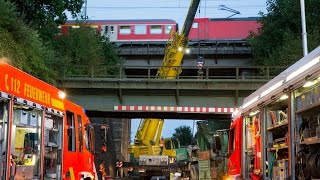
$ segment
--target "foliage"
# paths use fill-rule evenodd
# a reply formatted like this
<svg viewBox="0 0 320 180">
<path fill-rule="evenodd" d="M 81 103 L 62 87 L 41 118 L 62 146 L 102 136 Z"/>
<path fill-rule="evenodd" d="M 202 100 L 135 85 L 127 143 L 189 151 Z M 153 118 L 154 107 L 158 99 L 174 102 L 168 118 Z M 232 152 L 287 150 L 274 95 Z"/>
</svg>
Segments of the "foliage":
<svg viewBox="0 0 320 180">
<path fill-rule="evenodd" d="M 175 129 L 175 134 L 174 132 L 172 138 L 175 138 L 179 140 L 180 141 L 180 145 L 182 146 L 186 146 L 190 145 L 193 137 L 192 132 L 190 127 L 188 126 L 182 125 L 184 126 L 180 126 L 176 128 Z"/>
<path fill-rule="evenodd" d="M 58 25 L 62 24 L 66 21 L 67 17 L 66 12 L 70 12 L 73 17 L 80 13 L 84 0 L 39 0 L 35 1 L 31 0 L 12 0 L 10 1 L 16 5 L 19 17 L 23 18 L 26 23 L 32 24 L 32 27 L 38 30 L 41 35 L 41 37 L 50 40 L 56 32 Z"/>
<path fill-rule="evenodd" d="M 257 34 L 253 34 L 249 41 L 253 48 L 254 64 L 257 65 L 276 65 L 289 66 L 298 60 L 303 56 L 301 36 L 301 25 L 300 0 L 267 0 L 267 9 L 268 13 L 266 14 L 261 13 L 262 17 L 259 21 L 261 22 L 262 26 Z M 320 35 L 319 37 L 320 29 L 320 20 L 319 22 L 320 14 L 320 3 L 316 0 L 306 1 L 306 17 L 308 36 L 308 49 L 311 50 L 319 45 Z"/>
<path fill-rule="evenodd" d="M 208 123 L 208 128 L 209 128 L 211 132 L 216 132 L 217 130 L 228 129 L 230 128 L 230 121 L 218 120 L 209 120 Z"/>
<path fill-rule="evenodd" d="M 48 82 L 53 82 L 54 72 L 47 68 L 45 60 L 54 60 L 54 52 L 47 46 L 43 44 L 36 31 L 28 27 L 21 19 L 17 17 L 17 13 L 15 7 L 11 4 L 2 0 L 0 0 L 0 57 L 5 57 L 10 60 L 10 64 L 21 69 L 26 72 L 31 74 L 39 78 Z"/>
<path fill-rule="evenodd" d="M 62 35 L 58 37 L 53 41 L 53 45 L 59 57 L 57 61 L 53 62 L 53 67 L 55 67 L 55 71 L 59 72 L 59 74 L 64 73 L 68 73 L 65 75 L 90 75 L 94 68 L 94 74 L 99 74 L 102 76 L 109 75 L 113 75 L 119 73 L 119 70 L 116 68 L 102 68 L 108 66 L 118 66 L 121 64 L 121 60 L 118 55 L 118 52 L 114 48 L 107 38 L 102 36 L 98 35 L 96 29 L 90 27 L 83 23 L 77 28 L 69 29 L 68 35 Z"/>
<path fill-rule="evenodd" d="M 200 149 L 201 150 L 205 150 L 212 149 L 216 143 L 214 138 L 217 131 L 217 130 L 228 129 L 229 129 L 230 125 L 230 123 L 226 121 L 218 120 L 206 120 L 202 121 L 197 121 L 197 131 L 195 137 L 197 146 L 198 145 Z"/>
</svg>

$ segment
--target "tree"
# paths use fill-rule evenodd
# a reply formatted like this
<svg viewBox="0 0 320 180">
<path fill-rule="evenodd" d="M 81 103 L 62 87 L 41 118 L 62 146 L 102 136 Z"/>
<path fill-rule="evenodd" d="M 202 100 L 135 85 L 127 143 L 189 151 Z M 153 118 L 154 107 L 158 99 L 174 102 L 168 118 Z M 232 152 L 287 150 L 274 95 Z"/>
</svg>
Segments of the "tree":
<svg viewBox="0 0 320 180">
<path fill-rule="evenodd" d="M 266 14 L 261 13 L 262 17 L 259 21 L 263 25 L 257 34 L 253 34 L 249 41 L 253 48 L 253 56 L 254 58 L 253 63 L 256 65 L 277 65 L 288 66 L 300 59 L 303 55 L 302 51 L 301 34 L 300 2 L 299 0 L 267 0 L 267 9 L 268 13 Z M 318 0 L 310 0 L 306 2 L 306 16 L 308 35 L 308 48 L 311 50 L 319 45 L 320 35 L 320 20 L 319 22 L 320 14 L 320 4 Z"/>
<path fill-rule="evenodd" d="M 42 36 L 40 36 L 47 39 L 51 39 L 55 33 L 58 26 L 66 21 L 67 17 L 66 12 L 70 12 L 74 18 L 80 12 L 84 2 L 84 0 L 39 0 L 35 1 L 31 0 L 11 0 L 11 2 L 15 4 L 18 12 L 19 17 L 23 18 L 26 23 L 32 24 L 32 27 L 38 30 Z"/>
<path fill-rule="evenodd" d="M 173 138 L 175 138 L 179 140 L 181 146 L 185 146 L 190 145 L 193 137 L 191 130 L 192 129 L 188 126 L 182 125 L 184 126 L 180 126 L 176 128 L 175 127 L 175 132 L 172 137 Z"/>
<path fill-rule="evenodd" d="M 99 74 L 103 76 L 108 75 L 114 75 L 120 72 L 117 67 L 121 64 L 121 60 L 118 55 L 117 51 L 108 40 L 108 39 L 103 36 L 101 36 L 97 33 L 96 29 L 92 28 L 84 23 L 80 23 L 78 28 L 69 29 L 68 35 L 62 35 L 58 37 L 53 41 L 53 45 L 59 57 L 57 61 L 52 62 L 55 69 L 59 74 L 64 73 L 69 73 L 66 75 L 90 75 L 94 69 L 94 74 Z M 102 66 L 113 66 L 110 68 L 104 69 Z"/>
<path fill-rule="evenodd" d="M 230 121 L 222 120 L 211 120 L 207 121 L 208 123 L 208 128 L 209 128 L 211 132 L 216 132 L 217 130 L 228 129 L 230 128 Z"/>
<path fill-rule="evenodd" d="M 21 19 L 17 17 L 17 12 L 14 5 L 5 1 L 0 0 L 0 57 L 4 57 L 10 60 L 9 63 L 16 67 L 45 81 L 49 82 L 53 82 L 54 80 L 55 73 L 48 68 L 47 67 L 47 60 L 52 62 L 55 58 L 54 53 L 51 48 L 45 45 L 39 37 L 38 33 L 26 25 Z"/>
</svg>

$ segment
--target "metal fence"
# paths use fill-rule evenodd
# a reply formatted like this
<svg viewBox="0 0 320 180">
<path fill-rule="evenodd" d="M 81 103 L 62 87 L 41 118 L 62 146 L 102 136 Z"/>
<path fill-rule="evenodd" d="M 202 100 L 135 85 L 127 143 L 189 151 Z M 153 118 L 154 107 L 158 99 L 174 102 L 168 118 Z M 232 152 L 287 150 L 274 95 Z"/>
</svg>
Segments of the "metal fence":
<svg viewBox="0 0 320 180">
<path fill-rule="evenodd" d="M 63 67 L 63 75 L 62 79 L 67 78 L 96 78 L 119 79 L 179 79 L 177 80 L 200 79 L 208 80 L 215 79 L 228 79 L 239 80 L 244 79 L 270 80 L 284 70 L 287 67 L 279 66 L 249 66 L 245 67 L 215 66 L 206 66 L 201 68 L 194 66 L 167 67 L 163 67 L 166 68 L 174 69 L 181 72 L 177 77 L 156 78 L 156 73 L 160 66 L 95 66 L 91 67 L 83 66 L 73 66 L 71 67 Z"/>
</svg>

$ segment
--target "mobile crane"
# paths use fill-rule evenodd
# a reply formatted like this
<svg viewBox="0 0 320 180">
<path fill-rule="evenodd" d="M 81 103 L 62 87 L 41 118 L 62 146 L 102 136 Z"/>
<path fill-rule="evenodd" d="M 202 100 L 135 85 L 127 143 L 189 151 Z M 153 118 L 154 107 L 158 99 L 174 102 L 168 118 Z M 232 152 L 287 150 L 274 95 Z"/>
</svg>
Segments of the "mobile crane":
<svg viewBox="0 0 320 180">
<path fill-rule="evenodd" d="M 133 153 L 135 158 L 139 158 L 139 164 L 151 169 L 149 174 L 153 174 L 157 171 L 160 171 L 161 174 L 163 174 L 163 168 L 155 168 L 155 166 L 169 166 L 169 159 L 176 159 L 176 148 L 179 148 L 179 144 L 176 140 L 170 139 L 165 139 L 163 150 L 163 152 L 160 157 L 160 150 L 159 143 L 162 131 L 164 120 L 162 119 L 156 119 L 150 118 L 148 119 L 143 119 L 139 126 L 135 139 L 135 143 L 130 148 L 130 152 Z M 156 78 L 161 79 L 175 79 L 181 72 L 180 68 L 182 61 L 184 55 L 187 50 L 188 41 L 188 37 L 200 0 L 192 0 L 189 9 L 182 29 L 180 33 L 172 29 L 170 33 L 161 67 L 157 70 Z M 148 168 L 144 171 L 147 172 Z M 145 174 L 148 176 L 148 173 Z"/>
</svg>

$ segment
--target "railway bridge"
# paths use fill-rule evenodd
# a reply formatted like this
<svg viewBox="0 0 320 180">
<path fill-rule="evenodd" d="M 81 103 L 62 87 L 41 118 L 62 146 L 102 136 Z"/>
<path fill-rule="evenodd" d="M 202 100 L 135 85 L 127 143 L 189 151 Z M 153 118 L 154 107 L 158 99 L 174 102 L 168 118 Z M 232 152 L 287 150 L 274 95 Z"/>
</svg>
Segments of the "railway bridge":
<svg viewBox="0 0 320 180">
<path fill-rule="evenodd" d="M 112 134 L 110 147 L 114 147 L 118 159 L 128 160 L 127 152 L 131 130 L 130 119 L 147 117 L 171 119 L 216 120 L 230 120 L 232 111 L 241 104 L 242 100 L 284 69 L 284 67 L 256 67 L 251 65 L 251 49 L 245 41 L 213 41 L 205 43 L 201 42 L 190 44 L 191 53 L 185 55 L 182 65 L 178 68 L 181 72 L 175 80 L 156 79 L 156 73 L 161 64 L 166 44 L 153 44 L 141 42 L 140 45 L 129 43 L 119 46 L 120 54 L 124 60 L 121 65 L 92 67 L 77 67 L 75 72 L 64 71 L 57 83 L 58 87 L 65 90 L 71 100 L 85 107 L 90 118 L 97 122 L 111 124 Z"/>
<path fill-rule="evenodd" d="M 175 80 L 157 79 L 156 76 L 157 71 L 161 65 L 165 48 L 165 44 L 156 44 L 148 42 L 139 42 L 142 44 L 123 43 L 119 46 L 120 54 L 124 60 L 121 65 L 93 67 L 77 67 L 77 72 L 71 72 L 65 71 L 58 82 L 57 86 L 67 91 L 72 100 L 84 106 L 92 116 L 100 116 L 105 114 L 109 117 L 123 117 L 127 118 L 146 117 L 150 117 L 150 113 L 154 117 L 165 118 L 192 118 L 195 113 L 205 119 L 215 116 L 225 118 L 230 117 L 230 110 L 220 110 L 225 108 L 234 108 L 239 106 L 244 98 L 269 80 L 279 72 L 285 68 L 281 67 L 256 67 L 251 65 L 251 50 L 246 41 L 218 41 L 194 42 L 189 45 L 190 53 L 185 55 L 182 66 L 169 68 L 177 68 L 181 73 Z M 222 108 L 219 110 L 211 109 L 208 108 Z M 199 115 L 199 108 L 202 109 Z"/>
</svg>

